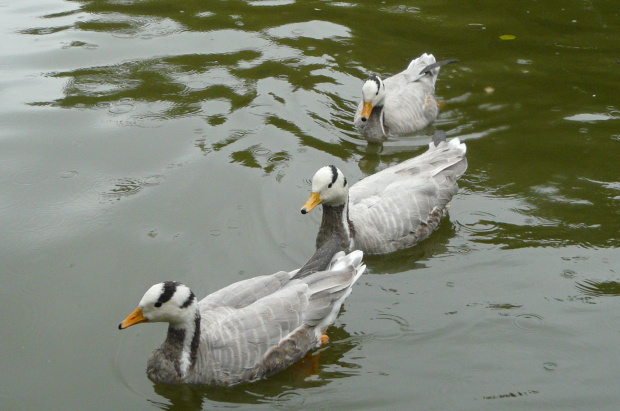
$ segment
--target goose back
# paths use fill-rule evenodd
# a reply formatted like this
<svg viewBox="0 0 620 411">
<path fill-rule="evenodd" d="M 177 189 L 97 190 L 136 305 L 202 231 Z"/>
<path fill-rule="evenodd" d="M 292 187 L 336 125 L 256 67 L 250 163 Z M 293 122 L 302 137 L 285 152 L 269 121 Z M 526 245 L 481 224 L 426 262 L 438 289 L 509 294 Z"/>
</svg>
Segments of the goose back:
<svg viewBox="0 0 620 411">
<path fill-rule="evenodd" d="M 437 145 L 430 143 L 428 151 L 419 156 L 365 178 L 350 188 L 349 193 L 350 214 L 356 231 L 354 247 L 371 254 L 386 253 L 411 246 L 427 237 L 439 224 L 446 206 L 458 189 L 457 181 L 467 168 L 466 148 L 457 138 L 448 142 L 442 141 Z"/>
</svg>

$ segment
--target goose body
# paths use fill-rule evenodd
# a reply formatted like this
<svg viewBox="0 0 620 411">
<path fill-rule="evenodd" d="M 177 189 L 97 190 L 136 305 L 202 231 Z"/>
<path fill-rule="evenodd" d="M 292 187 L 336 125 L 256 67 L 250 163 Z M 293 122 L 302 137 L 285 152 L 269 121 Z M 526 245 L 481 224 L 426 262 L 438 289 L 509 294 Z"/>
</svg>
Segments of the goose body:
<svg viewBox="0 0 620 411">
<path fill-rule="evenodd" d="M 435 96 L 435 84 L 441 66 L 457 61 L 449 60 L 437 62 L 433 55 L 424 53 L 419 57 L 411 61 L 406 70 L 384 80 L 378 76 L 372 75 L 364 81 L 362 88 L 362 98 L 354 116 L 354 124 L 362 133 L 367 140 L 373 142 L 381 142 L 390 135 L 408 134 L 428 126 L 438 115 L 438 106 Z"/>
<path fill-rule="evenodd" d="M 341 239 L 334 239 L 319 250 L 303 268 L 290 272 L 281 271 L 272 275 L 260 276 L 235 283 L 211 294 L 199 301 L 188 287 L 178 282 L 168 281 L 154 285 L 146 292 L 137 309 L 119 325 L 119 330 L 143 322 L 169 322 L 167 339 L 148 357 L 147 374 L 151 380 L 161 382 L 218 385 L 230 385 L 257 380 L 273 374 L 287 367 L 321 344 L 321 338 L 327 327 L 333 323 L 345 298 L 349 295 L 352 286 L 363 272 L 362 252 L 356 251 L 346 255 L 336 251 Z"/>
<path fill-rule="evenodd" d="M 446 206 L 458 189 L 457 181 L 467 168 L 466 145 L 457 138 L 447 141 L 443 132 L 437 131 L 425 153 L 363 179 L 349 188 L 346 178 L 341 171 L 334 166 L 327 166 L 318 170 L 312 181 L 312 194 L 301 210 L 302 214 L 309 212 L 319 204 L 323 204 L 323 217 L 316 240 L 317 248 L 321 247 L 333 234 L 342 237 L 341 250 L 359 249 L 368 254 L 383 254 L 412 246 L 425 239 L 438 227 Z"/>
</svg>

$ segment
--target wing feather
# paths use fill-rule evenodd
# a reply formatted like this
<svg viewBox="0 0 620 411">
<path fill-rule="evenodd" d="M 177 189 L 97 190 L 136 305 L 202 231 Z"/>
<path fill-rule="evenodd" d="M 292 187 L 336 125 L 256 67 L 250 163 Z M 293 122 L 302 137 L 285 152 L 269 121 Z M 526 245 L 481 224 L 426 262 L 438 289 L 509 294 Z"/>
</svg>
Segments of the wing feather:
<svg viewBox="0 0 620 411">
<path fill-rule="evenodd" d="M 271 294 L 263 297 L 246 306 L 238 308 L 223 306 L 203 312 L 203 337 L 209 350 L 210 357 L 222 368 L 220 372 L 228 375 L 240 375 L 246 372 L 253 372 L 262 367 L 276 366 L 282 358 L 291 358 L 304 353 L 319 342 L 313 329 L 318 325 L 328 326 L 332 321 L 353 284 L 365 268 L 361 263 L 361 252 L 345 259 L 346 266 L 308 274 L 300 279 L 293 279 Z"/>
<path fill-rule="evenodd" d="M 209 295 L 200 301 L 199 304 L 201 311 L 218 307 L 225 306 L 236 308 L 242 308 L 247 306 L 264 297 L 269 295 L 278 290 L 292 278 L 292 273 L 281 271 L 271 275 L 260 276 L 237 282 L 221 289 Z"/>
<path fill-rule="evenodd" d="M 466 146 L 456 138 L 448 142 L 442 141 L 437 144 L 431 143 L 428 151 L 421 155 L 368 177 L 351 187 L 349 194 L 350 214 L 356 228 L 355 246 L 371 253 L 382 253 L 409 246 L 425 238 L 433 231 L 437 217 L 434 213 L 441 213 L 458 189 L 457 180 L 467 169 Z M 430 228 L 424 225 L 433 222 Z"/>
</svg>

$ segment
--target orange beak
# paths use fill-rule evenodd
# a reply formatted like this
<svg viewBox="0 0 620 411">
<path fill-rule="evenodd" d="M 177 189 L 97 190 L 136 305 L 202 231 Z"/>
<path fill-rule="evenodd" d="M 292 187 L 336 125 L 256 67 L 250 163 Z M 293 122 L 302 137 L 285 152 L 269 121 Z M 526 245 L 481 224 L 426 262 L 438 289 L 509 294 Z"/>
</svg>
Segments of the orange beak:
<svg viewBox="0 0 620 411">
<path fill-rule="evenodd" d="M 369 101 L 365 102 L 364 102 L 362 111 L 361 116 L 362 119 L 367 119 L 369 118 L 372 111 L 373 107 L 372 103 Z"/>
<path fill-rule="evenodd" d="M 302 214 L 305 214 L 311 211 L 318 205 L 323 202 L 320 198 L 320 193 L 316 192 L 312 192 L 314 193 L 311 193 L 310 197 L 302 208 L 301 211 Z"/>
<path fill-rule="evenodd" d="M 140 323 L 148 321 L 143 315 L 143 312 L 141 308 L 137 308 L 119 325 L 119 329 L 124 329 L 130 326 Z"/>
</svg>

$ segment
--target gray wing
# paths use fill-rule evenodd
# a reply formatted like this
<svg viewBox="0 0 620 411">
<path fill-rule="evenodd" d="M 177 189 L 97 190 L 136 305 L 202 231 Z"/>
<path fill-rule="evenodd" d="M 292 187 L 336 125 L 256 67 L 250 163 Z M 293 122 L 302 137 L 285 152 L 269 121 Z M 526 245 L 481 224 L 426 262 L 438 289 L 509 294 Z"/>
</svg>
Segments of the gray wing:
<svg viewBox="0 0 620 411">
<path fill-rule="evenodd" d="M 240 309 L 222 307 L 202 313 L 202 341 L 199 362 L 210 366 L 196 369 L 213 374 L 213 379 L 232 384 L 242 381 L 251 381 L 277 371 L 265 363 L 265 356 L 272 349 L 279 346 L 284 337 L 303 326 L 303 314 L 308 304 L 307 285 L 299 284 L 295 287 L 287 287 L 285 294 L 283 289 L 268 297 Z M 301 355 L 300 349 L 304 346 L 296 347 L 293 346 L 288 354 L 296 359 Z"/>
<path fill-rule="evenodd" d="M 426 153 L 361 180 L 350 189 L 350 214 L 356 229 L 355 247 L 370 253 L 383 253 L 410 246 L 426 238 L 438 225 L 444 208 L 458 189 L 457 180 L 467 169 L 466 148 L 457 138 L 448 142 L 442 141 L 436 147 L 433 142 Z"/>
<path fill-rule="evenodd" d="M 317 337 L 320 338 L 320 336 L 335 319 L 345 298 L 349 295 L 352 286 L 363 272 L 365 268 L 361 263 L 361 252 L 357 251 L 360 257 L 358 265 L 348 265 L 345 269 L 337 270 L 330 270 L 318 273 L 318 275 L 312 277 L 312 282 L 309 283 L 311 294 L 309 301 L 309 306 L 305 314 L 305 323 L 309 325 L 317 328 Z"/>
<path fill-rule="evenodd" d="M 221 307 L 211 312 L 203 313 L 204 335 L 209 351 L 209 355 L 221 374 L 230 376 L 233 381 L 258 378 L 282 369 L 298 359 L 320 342 L 320 334 L 333 320 L 355 281 L 364 270 L 360 252 L 359 258 L 346 266 L 333 270 L 320 271 L 292 281 L 280 290 L 241 309 L 233 309 L 229 307 Z"/>
<path fill-rule="evenodd" d="M 435 83 L 441 66 L 454 62 L 456 60 L 447 60 L 438 63 L 433 55 L 424 53 L 419 57 L 411 61 L 407 69 L 400 73 L 384 81 L 387 94 L 384 111 L 384 123 L 389 129 L 389 134 L 406 134 L 424 128 L 438 116 L 438 106 L 434 96 L 435 90 Z"/>
<path fill-rule="evenodd" d="M 234 283 L 211 294 L 206 297 L 199 302 L 199 306 L 201 311 L 222 307 L 242 308 L 248 306 L 256 301 L 277 291 L 291 279 L 292 273 L 281 271 L 274 274 L 255 277 Z"/>
<path fill-rule="evenodd" d="M 402 73 L 388 79 L 384 82 L 386 89 L 386 97 L 384 107 L 384 122 L 388 129 L 390 134 L 404 134 L 419 130 L 425 127 L 438 116 L 438 107 L 434 95 L 434 82 L 432 76 L 423 76 L 413 81 L 407 80 L 412 77 Z"/>
<path fill-rule="evenodd" d="M 259 300 L 276 292 L 288 283 L 294 275 L 295 278 L 302 278 L 312 273 L 325 270 L 328 266 L 339 247 L 343 239 L 335 237 L 318 250 L 301 269 L 295 271 L 289 272 L 280 271 L 272 275 L 268 275 L 255 277 L 232 284 L 209 295 L 199 302 L 199 306 L 201 311 L 211 310 L 220 307 L 243 308 Z"/>
</svg>

